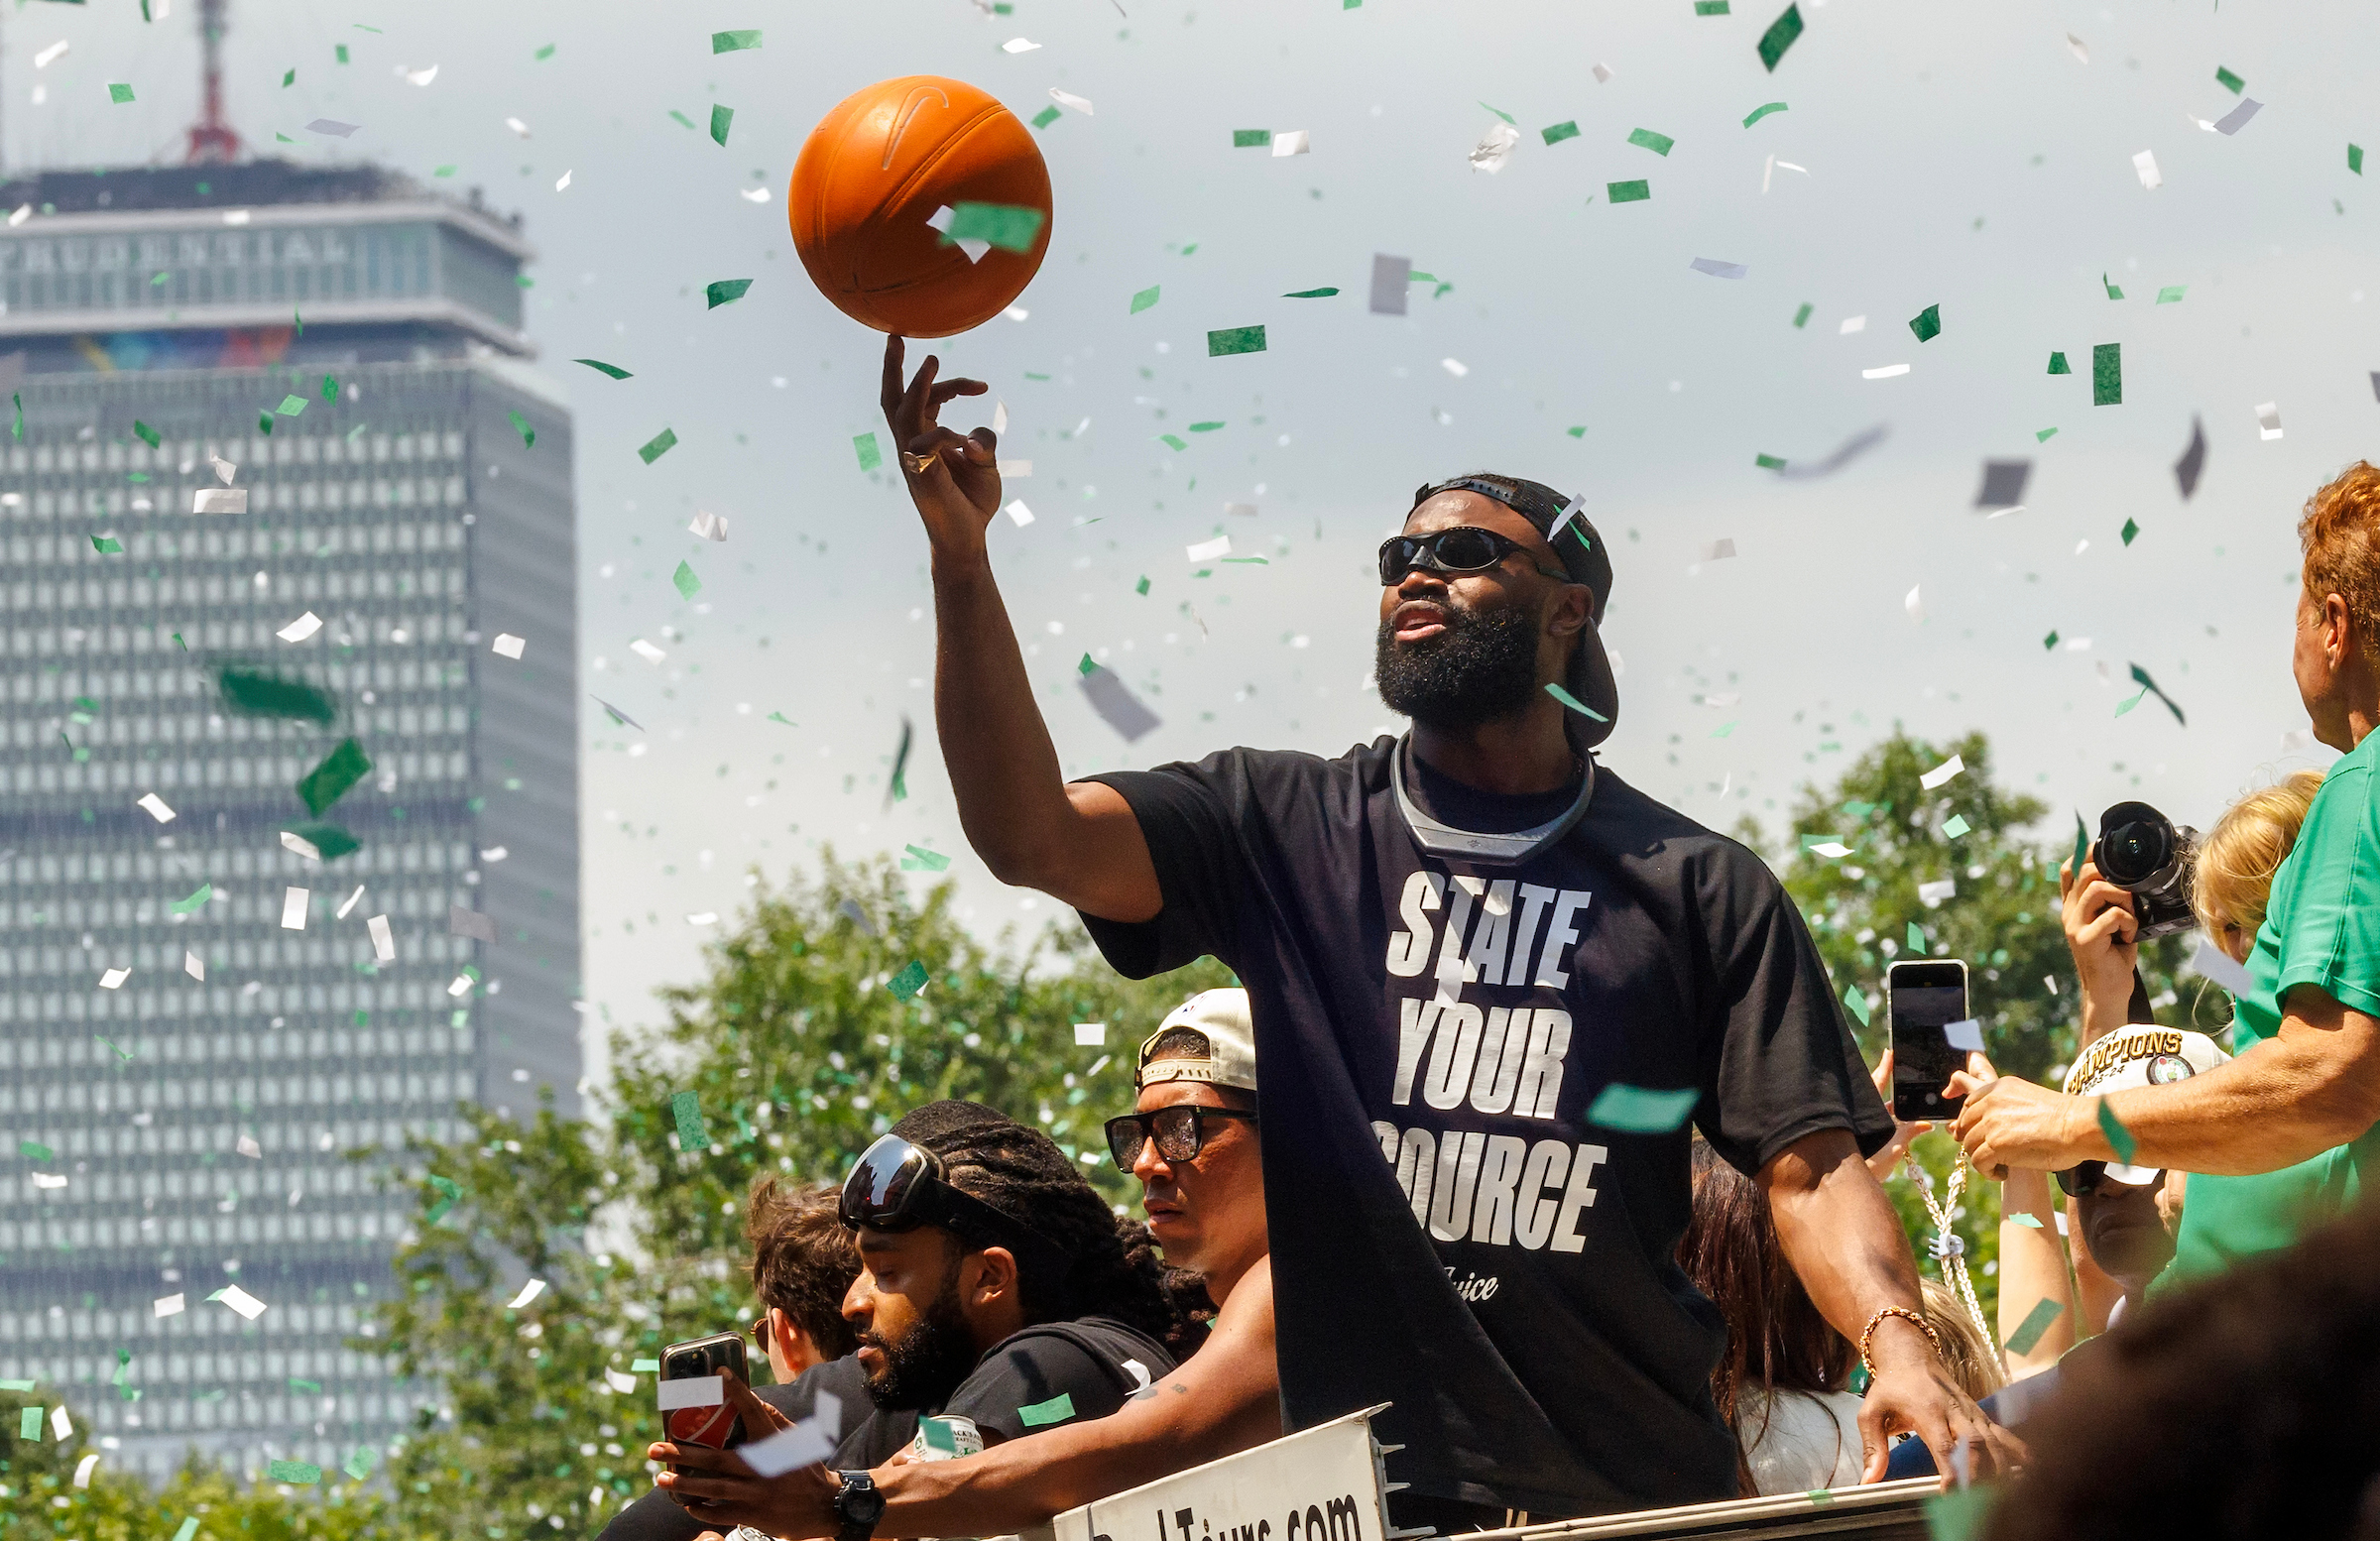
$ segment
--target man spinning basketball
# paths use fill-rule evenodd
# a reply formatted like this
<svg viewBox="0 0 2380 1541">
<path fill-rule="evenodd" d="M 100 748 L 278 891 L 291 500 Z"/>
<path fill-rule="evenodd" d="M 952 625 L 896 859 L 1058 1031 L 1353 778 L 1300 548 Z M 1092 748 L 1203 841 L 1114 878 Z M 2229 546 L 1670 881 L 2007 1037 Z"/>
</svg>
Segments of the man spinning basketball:
<svg viewBox="0 0 2380 1541">
<path fill-rule="evenodd" d="M 1861 1418 L 1868 1481 L 1881 1476 L 1890 1434 L 1915 1431 L 1946 1470 L 1984 1475 L 2019 1452 L 1946 1376 L 1937 1359 L 1905 1234 L 1861 1156 L 1891 1134 L 1802 921 L 1757 856 L 1646 797 L 1593 760 L 1619 707 L 1598 629 L 1612 579 L 1604 543 L 1577 504 L 1536 483 L 1481 474 L 1421 489 L 1380 552 L 1379 689 L 1413 729 L 1339 757 L 1233 749 L 1196 763 L 1065 782 L 994 578 L 985 528 L 1002 503 L 993 435 L 938 426 L 939 409 L 984 384 L 937 380 L 931 356 L 904 388 L 900 338 L 887 348 L 882 401 L 929 540 L 937 617 L 936 715 L 967 838 L 996 876 L 1074 905 L 1113 966 L 1140 978 L 1211 953 L 1235 969 L 1250 993 L 1256 1040 L 1283 1404 L 1290 1429 L 1384 1401 L 1399 1523 L 1501 1524 L 1505 1511 L 1566 1516 L 1733 1496 L 1734 1450 L 1707 1386 L 1725 1335 L 1673 1260 L 1690 1204 L 1688 1130 L 1594 1126 L 1588 1112 L 1608 1085 L 1694 1094 L 1692 1120 L 1723 1155 L 1765 1187 L 1786 1253 L 1831 1323 L 1859 1346 L 1875 1376 Z"/>
</svg>

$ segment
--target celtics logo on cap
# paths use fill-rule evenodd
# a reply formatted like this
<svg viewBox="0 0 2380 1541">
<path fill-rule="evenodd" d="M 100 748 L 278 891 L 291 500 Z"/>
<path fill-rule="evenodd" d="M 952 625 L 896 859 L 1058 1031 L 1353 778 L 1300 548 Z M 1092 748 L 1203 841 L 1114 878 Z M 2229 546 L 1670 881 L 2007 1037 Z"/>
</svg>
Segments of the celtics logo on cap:
<svg viewBox="0 0 2380 1541">
<path fill-rule="evenodd" d="M 2177 1054 L 2159 1054 L 2149 1060 L 2147 1066 L 2147 1080 L 2150 1085 L 2166 1085 L 2190 1078 L 2195 1072 L 2187 1060 Z"/>
</svg>

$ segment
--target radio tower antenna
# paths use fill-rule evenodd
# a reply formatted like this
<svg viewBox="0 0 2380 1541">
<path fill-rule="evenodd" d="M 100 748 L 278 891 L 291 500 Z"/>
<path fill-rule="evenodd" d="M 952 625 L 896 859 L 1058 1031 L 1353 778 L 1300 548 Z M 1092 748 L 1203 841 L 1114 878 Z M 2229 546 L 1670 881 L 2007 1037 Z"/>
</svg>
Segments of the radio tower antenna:
<svg viewBox="0 0 2380 1541">
<path fill-rule="evenodd" d="M 239 159 L 243 142 L 224 120 L 221 72 L 221 44 L 226 25 L 227 0 L 200 0 L 198 9 L 202 46 L 202 117 L 188 132 L 188 163 L 229 163 Z"/>
</svg>

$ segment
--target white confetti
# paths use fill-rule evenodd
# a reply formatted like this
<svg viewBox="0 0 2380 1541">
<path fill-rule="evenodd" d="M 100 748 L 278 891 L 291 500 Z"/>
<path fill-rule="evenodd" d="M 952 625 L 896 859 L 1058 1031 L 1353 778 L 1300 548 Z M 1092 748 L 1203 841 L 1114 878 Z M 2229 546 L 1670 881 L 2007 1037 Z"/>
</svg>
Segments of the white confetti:
<svg viewBox="0 0 2380 1541">
<path fill-rule="evenodd" d="M 2242 99 L 2240 104 L 2214 123 L 2215 131 L 2227 136 L 2233 136 L 2260 111 L 2262 104 L 2254 99 Z"/>
<path fill-rule="evenodd" d="M 1275 132 L 1271 142 L 1271 155 L 1274 159 L 1309 154 L 1309 130 Z"/>
<path fill-rule="evenodd" d="M 2276 402 L 2258 405 L 2255 410 L 2260 431 L 2260 440 L 2267 441 L 2282 438 L 2284 434 Z"/>
<path fill-rule="evenodd" d="M 2133 157 L 2132 162 L 2144 189 L 2154 190 L 2162 184 L 2162 177 L 2152 152 L 2144 149 Z"/>
<path fill-rule="evenodd" d="M 65 40 L 60 40 L 43 49 L 36 54 L 34 61 L 37 69 L 42 69 L 68 54 L 71 45 Z"/>
<path fill-rule="evenodd" d="M 434 64 L 419 70 L 407 70 L 399 65 L 399 71 L 408 82 L 418 87 L 426 87 L 435 79 L 439 71 L 439 66 Z"/>
<path fill-rule="evenodd" d="M 701 538 L 723 543 L 728 537 L 728 520 L 723 516 L 713 513 L 698 511 L 688 528 L 690 533 Z"/>
<path fill-rule="evenodd" d="M 235 1150 L 238 1155 L 249 1158 L 261 1160 L 262 1154 L 261 1145 L 253 1133 L 244 1133 L 239 1134 L 235 1142 Z"/>
<path fill-rule="evenodd" d="M 1614 77 L 1615 71 L 1606 63 L 1598 62 L 1592 66 L 1592 72 L 1599 83 L 1606 83 Z"/>
<path fill-rule="evenodd" d="M 359 902 L 365 891 L 365 886 L 359 884 L 349 896 L 335 909 L 334 918 L 343 921 Z"/>
<path fill-rule="evenodd" d="M 748 201 L 757 204 L 764 204 L 770 201 L 771 191 L 767 185 L 753 188 L 740 190 L 739 196 Z"/>
<path fill-rule="evenodd" d="M 1012 500 L 1004 510 L 1017 527 L 1028 526 L 1034 522 L 1035 517 L 1022 500 Z"/>
<path fill-rule="evenodd" d="M 1921 775 L 1920 781 L 1921 787 L 1927 790 L 1936 789 L 1964 772 L 1963 758 L 1955 755 L 1946 762 Z"/>
<path fill-rule="evenodd" d="M 1253 518 L 1258 516 L 1258 506 L 1253 504 L 1227 502 L 1224 506 L 1224 512 L 1227 517 L 1243 517 Z"/>
<path fill-rule="evenodd" d="M 802 1467 L 821 1464 L 834 1454 L 837 1443 L 825 1430 L 822 1419 L 815 1415 L 740 1448 L 738 1453 L 745 1463 L 763 1478 L 775 1478 Z M 831 1394 L 822 1394 L 820 1400 L 831 1400 Z"/>
<path fill-rule="evenodd" d="M 604 1372 L 604 1380 L 615 1393 L 631 1393 L 636 1389 L 637 1379 L 635 1375 L 614 1369 L 607 1368 Z"/>
<path fill-rule="evenodd" d="M 1922 622 L 1926 618 L 1926 614 L 1921 596 L 1922 585 L 1913 586 L 1904 599 L 1904 607 L 1911 619 Z"/>
<path fill-rule="evenodd" d="M 120 988 L 129 977 L 131 971 L 127 968 L 108 968 L 100 978 L 99 988 L 112 991 Z"/>
<path fill-rule="evenodd" d="M 223 1304 L 248 1320 L 253 1321 L 268 1309 L 268 1304 L 235 1284 L 226 1286 L 209 1297 Z"/>
<path fill-rule="evenodd" d="M 658 1407 L 662 1412 L 679 1408 L 721 1405 L 724 1401 L 724 1376 L 717 1374 L 703 1376 L 679 1377 L 659 1380 L 656 1385 Z"/>
<path fill-rule="evenodd" d="M 522 657 L 525 650 L 525 639 L 515 635 L 499 633 L 492 645 L 492 652 L 516 661 Z"/>
<path fill-rule="evenodd" d="M 691 925 L 708 927 L 717 924 L 720 917 L 716 911 L 704 911 L 685 915 L 686 922 Z"/>
<path fill-rule="evenodd" d="M 62 1174 L 49 1174 L 36 1171 L 30 1175 L 36 1189 L 53 1190 L 65 1188 L 68 1184 L 68 1178 Z"/>
<path fill-rule="evenodd" d="M 377 960 L 381 962 L 395 961 L 396 953 L 389 917 L 385 914 L 370 917 L 367 923 Z"/>
<path fill-rule="evenodd" d="M 629 645 L 631 651 L 648 661 L 656 665 L 666 657 L 665 652 L 642 638 L 633 639 Z"/>
<path fill-rule="evenodd" d="M 1073 1025 L 1076 1046 L 1105 1046 L 1107 1039 L 1107 1024 L 1103 1022 L 1078 1022 Z"/>
<path fill-rule="evenodd" d="M 151 792 L 139 799 L 136 805 L 148 812 L 160 824 L 174 820 L 177 816 L 176 810 L 170 807 L 157 793 Z"/>
<path fill-rule="evenodd" d="M 1441 359 L 1441 366 L 1451 375 L 1457 378 L 1465 378 L 1469 372 L 1469 366 L 1457 359 L 1449 357 Z"/>
<path fill-rule="evenodd" d="M 306 860 L 321 861 L 321 854 L 319 848 L 311 842 L 291 831 L 283 830 L 280 834 L 280 841 L 285 848 Z"/>
<path fill-rule="evenodd" d="M 1076 110 L 1087 116 L 1094 115 L 1093 103 L 1088 99 L 1053 87 L 1049 89 L 1049 96 L 1062 106 Z"/>
<path fill-rule="evenodd" d="M 1519 134 L 1512 125 L 1498 121 L 1469 154 L 1469 161 L 1474 169 L 1493 175 L 1500 172 L 1519 142 Z"/>
<path fill-rule="evenodd" d="M 186 949 L 183 967 L 186 975 L 196 981 L 203 983 L 206 977 L 204 961 L 194 952 Z"/>
<path fill-rule="evenodd" d="M 30 202 L 21 205 L 10 213 L 6 223 L 13 228 L 22 225 L 32 217 L 33 206 Z"/>
<path fill-rule="evenodd" d="M 1041 49 L 1041 45 L 1022 37 L 1017 37 L 1002 45 L 1003 52 L 1012 55 L 1016 55 Z"/>
<path fill-rule="evenodd" d="M 62 1441 L 70 1437 L 74 1431 L 67 1407 L 61 1403 L 52 1410 L 50 1424 L 55 1440 Z"/>
<path fill-rule="evenodd" d="M 538 1297 L 546 1287 L 546 1283 L 541 1279 L 531 1277 L 513 1299 L 507 1303 L 507 1309 L 521 1309 Z"/>
<path fill-rule="evenodd" d="M 285 889 L 285 900 L 281 923 L 283 929 L 301 930 L 305 928 L 310 890 L 304 888 L 289 887 Z"/>
<path fill-rule="evenodd" d="M 183 1313 L 186 1308 L 185 1294 L 178 1293 L 172 1295 L 156 1298 L 153 1302 L 153 1317 L 159 1319 Z"/>
<path fill-rule="evenodd" d="M 532 137 L 530 128 L 524 121 L 517 117 L 507 117 L 504 121 L 505 125 L 520 137 L 526 140 Z"/>
<path fill-rule="evenodd" d="M 1705 258 L 1696 258 L 1689 264 L 1692 270 L 1722 279 L 1740 280 L 1748 274 L 1748 266 Z"/>
<path fill-rule="evenodd" d="M 1722 537 L 1714 541 L 1704 544 L 1700 549 L 1700 560 L 1711 561 L 1733 558 L 1738 554 L 1732 537 Z"/>
<path fill-rule="evenodd" d="M 1943 1030 L 1949 1046 L 1962 1051 L 1980 1053 L 1985 1051 L 1979 1019 L 1967 1018 L 1944 1024 Z"/>
<path fill-rule="evenodd" d="M 567 189 L 571 184 L 573 174 L 571 170 L 566 170 L 556 181 L 553 189 L 558 193 Z"/>
<path fill-rule="evenodd" d="M 1839 335 L 1848 335 L 1861 332 L 1865 329 L 1867 317 L 1863 314 L 1846 318 L 1839 326 Z"/>
<path fill-rule="evenodd" d="M 1919 900 L 1929 909 L 1938 907 L 1944 902 L 1956 895 L 1956 879 L 1947 879 L 1919 884 L 1917 889 Z"/>
<path fill-rule="evenodd" d="M 1004 478 L 1029 478 L 1032 473 L 1033 462 L 1029 459 L 1001 459 L 996 462 L 996 473 Z"/>
<path fill-rule="evenodd" d="M 312 637 L 322 630 L 323 622 L 313 612 L 307 611 L 298 618 L 278 631 L 276 635 L 282 640 L 289 643 L 299 643 Z"/>
<path fill-rule="evenodd" d="M 2197 940 L 2197 949 L 2187 963 L 2192 970 L 2236 997 L 2246 995 L 2252 983 L 2246 967 L 2212 945 L 2202 933 Z"/>
<path fill-rule="evenodd" d="M 2069 32 L 2066 36 L 2066 42 L 2071 52 L 2080 62 L 2087 64 L 2089 60 L 2087 47 L 2082 40 Z"/>
<path fill-rule="evenodd" d="M 252 211 L 246 208 L 223 210 L 222 219 L 226 226 L 245 226 L 251 222 Z"/>
<path fill-rule="evenodd" d="M 361 126 L 327 118 L 317 118 L 304 125 L 308 131 L 332 137 L 347 138 L 356 133 Z"/>
<path fill-rule="evenodd" d="M 1209 561 L 1228 555 L 1232 548 L 1229 534 L 1186 546 L 1186 555 L 1191 562 Z"/>
<path fill-rule="evenodd" d="M 1905 363 L 1862 370 L 1862 379 L 1872 380 L 1894 378 L 1910 373 L 1911 366 Z"/>
</svg>

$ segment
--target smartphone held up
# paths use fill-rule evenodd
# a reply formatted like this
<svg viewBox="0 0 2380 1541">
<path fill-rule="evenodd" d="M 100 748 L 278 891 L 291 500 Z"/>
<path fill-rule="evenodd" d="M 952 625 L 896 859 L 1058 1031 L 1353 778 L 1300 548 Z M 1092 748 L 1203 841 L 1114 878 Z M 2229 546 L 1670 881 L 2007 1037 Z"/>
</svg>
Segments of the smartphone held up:
<svg viewBox="0 0 2380 1541">
<path fill-rule="evenodd" d="M 1960 959 L 1898 961 L 1887 972 L 1889 1040 L 1894 1059 L 1893 1117 L 1902 1123 L 1945 1122 L 1958 1117 L 1964 1100 L 1943 1095 L 1953 1074 L 1967 1067 L 1967 1052 L 1981 1049 L 1980 1030 L 1968 1008 L 1967 965 Z"/>
<path fill-rule="evenodd" d="M 746 1353 L 740 1335 L 731 1332 L 667 1345 L 660 1359 L 661 1401 L 667 1438 L 674 1443 L 726 1448 L 742 1443 L 744 1436 L 735 1408 L 721 1395 L 712 1400 L 682 1401 L 672 1394 L 671 1381 L 707 1380 L 729 1370 L 742 1380 L 749 1380 Z"/>
</svg>

